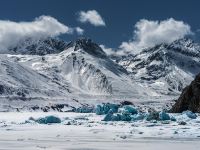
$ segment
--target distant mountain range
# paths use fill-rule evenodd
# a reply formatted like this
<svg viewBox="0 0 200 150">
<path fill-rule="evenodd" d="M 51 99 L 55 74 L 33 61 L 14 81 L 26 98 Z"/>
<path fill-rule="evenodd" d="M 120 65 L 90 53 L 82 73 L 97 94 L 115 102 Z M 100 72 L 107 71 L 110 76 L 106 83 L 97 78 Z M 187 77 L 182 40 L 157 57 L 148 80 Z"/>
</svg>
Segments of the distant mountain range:
<svg viewBox="0 0 200 150">
<path fill-rule="evenodd" d="M 35 41 L 28 39 L 14 47 L 10 47 L 6 54 L 0 54 L 0 110 L 7 111 L 14 109 L 28 109 L 37 107 L 54 105 L 59 104 L 64 104 L 72 107 L 84 104 L 94 104 L 102 102 L 114 102 L 126 100 L 137 102 L 171 100 L 177 97 L 185 86 L 189 84 L 200 71 L 200 45 L 189 39 L 182 39 L 175 41 L 170 44 L 162 44 L 142 50 L 138 55 L 129 54 L 122 56 L 108 56 L 99 45 L 95 43 L 91 40 L 86 38 L 81 38 L 75 41 L 67 42 L 57 39 L 51 38 Z"/>
</svg>

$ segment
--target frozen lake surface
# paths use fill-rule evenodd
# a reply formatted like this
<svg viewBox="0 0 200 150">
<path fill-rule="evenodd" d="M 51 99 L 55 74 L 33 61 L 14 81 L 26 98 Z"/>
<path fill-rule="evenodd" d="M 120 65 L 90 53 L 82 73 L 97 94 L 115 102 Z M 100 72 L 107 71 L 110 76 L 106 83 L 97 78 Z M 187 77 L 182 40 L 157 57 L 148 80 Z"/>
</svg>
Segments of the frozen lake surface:
<svg viewBox="0 0 200 150">
<path fill-rule="evenodd" d="M 116 122 L 107 122 L 101 121 L 104 116 L 99 116 L 92 113 L 91 114 L 75 113 L 58 113 L 54 112 L 44 113 L 39 112 L 25 113 L 18 113 L 11 112 L 7 113 L 0 113 L 0 150 L 35 150 L 39 149 L 58 150 L 112 150 L 129 150 L 133 149 L 140 150 L 167 150 L 171 149 L 182 150 L 195 150 L 199 149 L 200 141 L 200 115 L 196 119 L 192 119 L 176 114 L 177 121 L 173 122 L 150 121 L 144 121 L 126 122 L 122 121 Z M 61 123 L 55 124 L 39 124 L 28 119 L 31 117 L 36 118 L 52 115 L 57 116 L 61 119 Z M 185 121 L 187 125 L 180 125 L 179 121 Z"/>
</svg>

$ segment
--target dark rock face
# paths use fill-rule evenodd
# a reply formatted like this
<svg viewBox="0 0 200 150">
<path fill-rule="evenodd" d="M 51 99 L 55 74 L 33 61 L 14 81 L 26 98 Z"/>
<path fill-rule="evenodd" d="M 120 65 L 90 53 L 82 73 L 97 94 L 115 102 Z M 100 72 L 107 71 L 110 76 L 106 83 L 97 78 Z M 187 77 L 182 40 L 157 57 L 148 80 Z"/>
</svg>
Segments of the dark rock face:
<svg viewBox="0 0 200 150">
<path fill-rule="evenodd" d="M 49 36 L 49 38 L 37 40 L 29 39 L 24 40 L 26 41 L 21 41 L 17 46 L 11 47 L 9 49 L 10 53 L 15 54 L 36 55 L 40 55 L 42 56 L 48 54 L 54 54 L 59 53 L 73 46 L 75 46 L 74 51 L 81 49 L 86 52 L 94 56 L 98 57 L 103 58 L 107 57 L 106 54 L 98 44 L 94 43 L 91 39 L 85 38 L 80 38 L 74 41 L 75 42 L 70 42 L 68 43 L 60 39 L 56 38 L 50 38 Z"/>
<path fill-rule="evenodd" d="M 106 56 L 106 54 L 98 44 L 94 43 L 91 39 L 85 38 L 80 38 L 74 42 L 75 47 L 75 51 L 80 50 L 78 49 L 82 49 L 86 52 L 94 56 L 100 57 L 101 58 L 105 58 Z"/>
<path fill-rule="evenodd" d="M 9 50 L 11 53 L 16 54 L 36 55 L 40 55 L 42 56 L 48 54 L 52 54 L 59 53 L 66 49 L 67 47 L 67 43 L 64 41 L 59 39 L 53 38 L 46 38 L 48 39 L 44 39 L 36 40 L 28 39 L 24 41 L 23 41 L 18 45 L 15 47 L 10 47 Z"/>
<path fill-rule="evenodd" d="M 191 82 L 191 84 L 184 89 L 181 95 L 178 100 L 175 104 L 170 111 L 173 113 L 178 113 L 182 112 L 186 110 L 189 110 L 193 112 L 197 112 L 200 113 L 200 74 L 198 74 L 195 79 L 195 80 Z"/>
</svg>

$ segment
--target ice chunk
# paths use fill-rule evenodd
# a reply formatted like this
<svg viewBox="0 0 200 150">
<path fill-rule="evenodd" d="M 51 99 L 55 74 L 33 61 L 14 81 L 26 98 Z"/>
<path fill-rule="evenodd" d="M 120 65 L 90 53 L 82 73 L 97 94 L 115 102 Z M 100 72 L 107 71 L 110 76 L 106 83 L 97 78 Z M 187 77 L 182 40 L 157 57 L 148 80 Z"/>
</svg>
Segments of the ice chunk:
<svg viewBox="0 0 200 150">
<path fill-rule="evenodd" d="M 146 115 L 146 119 L 147 121 L 156 120 L 166 121 L 167 120 L 171 120 L 171 118 L 169 114 L 163 111 L 159 112 L 155 110 L 153 110 Z M 173 120 L 176 118 L 172 118 Z"/>
<path fill-rule="evenodd" d="M 194 113 L 190 111 L 185 111 L 181 113 L 184 114 L 188 117 L 192 119 L 196 119 L 197 117 L 198 116 Z"/>
<path fill-rule="evenodd" d="M 143 120 L 145 118 L 145 114 L 139 113 L 137 114 L 131 115 L 131 119 L 132 121 Z"/>
<path fill-rule="evenodd" d="M 34 121 L 40 124 L 48 124 L 57 123 L 61 123 L 61 119 L 58 117 L 51 115 L 50 116 L 42 117 L 37 119 L 33 119 L 36 120 Z"/>
<path fill-rule="evenodd" d="M 131 121 L 131 116 L 128 114 L 108 114 L 110 113 L 106 114 L 106 115 L 103 120 L 104 121 Z"/>
<path fill-rule="evenodd" d="M 112 120 L 113 112 L 111 109 L 106 115 L 103 120 L 104 121 L 111 121 Z"/>
<path fill-rule="evenodd" d="M 169 114 L 165 113 L 167 112 L 161 111 L 159 114 L 159 119 L 164 121 L 165 120 L 170 120 L 170 118 Z"/>
<path fill-rule="evenodd" d="M 171 116 L 170 119 L 172 121 L 176 121 L 176 118 L 173 116 Z"/>
<path fill-rule="evenodd" d="M 101 105 L 97 105 L 95 109 L 95 113 L 98 115 L 102 115 L 104 112 L 103 111 L 103 107 Z"/>
<path fill-rule="evenodd" d="M 131 121 L 131 119 L 130 114 L 122 114 L 116 113 L 115 115 L 111 109 L 106 115 L 103 120 L 104 121 Z"/>
<path fill-rule="evenodd" d="M 123 106 L 123 107 L 119 109 L 119 113 L 126 114 L 137 114 L 138 113 L 137 109 L 130 105 L 127 105 Z"/>
<path fill-rule="evenodd" d="M 145 116 L 147 117 L 145 117 L 147 121 L 155 120 L 159 120 L 159 112 L 158 112 L 154 110 L 150 112 Z"/>
<path fill-rule="evenodd" d="M 104 121 L 111 121 L 112 115 L 114 114 L 106 114 L 106 115 L 103 120 Z"/>
<path fill-rule="evenodd" d="M 123 121 L 131 121 L 131 117 L 130 114 L 121 114 L 120 116 L 120 120 Z"/>
<path fill-rule="evenodd" d="M 108 113 L 111 109 L 113 112 L 113 113 L 117 113 L 118 111 L 119 105 L 116 104 L 106 103 L 105 104 L 99 105 L 96 106 L 95 112 L 97 115 L 108 114 Z"/>
<path fill-rule="evenodd" d="M 120 121 L 121 119 L 121 115 L 119 114 L 113 114 L 111 118 L 111 121 Z"/>
<path fill-rule="evenodd" d="M 94 108 L 90 106 L 83 106 L 78 108 L 77 107 L 76 112 L 81 113 L 90 113 L 94 112 Z"/>
</svg>

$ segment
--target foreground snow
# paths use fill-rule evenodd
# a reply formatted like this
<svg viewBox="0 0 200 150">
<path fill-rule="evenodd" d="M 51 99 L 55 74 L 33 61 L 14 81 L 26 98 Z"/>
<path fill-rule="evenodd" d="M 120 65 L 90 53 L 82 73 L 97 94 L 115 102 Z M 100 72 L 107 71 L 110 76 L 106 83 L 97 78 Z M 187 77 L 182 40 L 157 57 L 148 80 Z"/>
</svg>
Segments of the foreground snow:
<svg viewBox="0 0 200 150">
<path fill-rule="evenodd" d="M 185 149 L 198 149 L 200 142 L 200 116 L 195 119 L 191 119 L 184 115 L 175 114 L 177 121 L 143 121 L 125 122 L 121 121 L 115 122 L 107 122 L 101 121 L 104 117 L 104 115 L 96 115 L 92 113 L 82 114 L 84 113 L 55 113 L 57 112 L 45 113 L 36 112 L 32 113 L 8 113 L 0 113 L 0 150 L 11 149 L 27 150 L 28 149 L 77 149 L 81 150 L 96 149 L 131 149 L 137 146 L 137 150 L 156 149 L 167 149 L 171 148 L 184 150 Z M 61 123 L 55 124 L 39 124 L 28 118 L 40 118 L 50 115 L 56 116 L 61 119 Z M 185 125 L 179 125 L 181 121 L 188 123 Z"/>
</svg>

